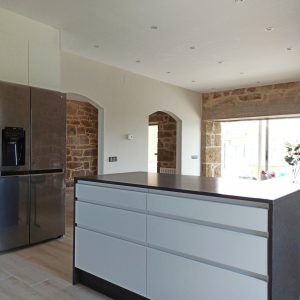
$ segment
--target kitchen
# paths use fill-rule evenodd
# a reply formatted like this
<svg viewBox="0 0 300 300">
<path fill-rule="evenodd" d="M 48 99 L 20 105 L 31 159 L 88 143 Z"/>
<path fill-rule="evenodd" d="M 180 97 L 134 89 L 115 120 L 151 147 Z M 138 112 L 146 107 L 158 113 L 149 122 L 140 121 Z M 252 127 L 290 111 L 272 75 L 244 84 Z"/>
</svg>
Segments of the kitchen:
<svg viewBox="0 0 300 300">
<path fill-rule="evenodd" d="M 155 19 L 151 12 L 156 6 L 149 6 L 148 13 L 137 4 L 127 8 L 122 3 L 115 4 L 102 1 L 103 8 L 102 17 L 85 26 L 84 16 L 93 14 L 100 9 L 95 2 L 91 2 L 85 7 L 74 6 L 77 23 L 72 23 L 68 11 L 69 0 L 61 6 L 60 20 L 54 17 L 58 13 L 52 3 L 24 3 L 27 1 L 0 1 L 0 15 L 1 23 L 0 32 L 1 62 L 0 80 L 34 89 L 57 91 L 70 100 L 85 100 L 99 108 L 98 125 L 98 174 L 108 174 L 147 170 L 147 145 L 148 115 L 156 111 L 171 112 L 181 120 L 181 136 L 180 163 L 178 173 L 186 175 L 205 175 L 204 169 L 210 165 L 209 155 L 205 156 L 206 161 L 200 161 L 202 148 L 205 144 L 202 135 L 204 131 L 202 120 L 209 121 L 208 112 L 221 112 L 210 101 L 224 98 L 214 98 L 214 89 L 220 91 L 255 86 L 262 89 L 268 85 L 299 81 L 297 41 L 290 38 L 298 21 L 294 15 L 300 7 L 293 1 L 288 5 L 278 1 L 273 5 L 268 1 L 262 4 L 262 11 L 270 7 L 270 14 L 273 18 L 265 22 L 249 1 L 231 1 L 228 5 L 228 14 L 242 25 L 238 28 L 228 23 L 229 29 L 236 28 L 236 33 L 242 41 L 241 35 L 257 37 L 256 45 L 265 40 L 275 49 L 279 39 L 284 46 L 282 53 L 273 53 L 272 62 L 279 62 L 266 66 L 268 74 L 257 72 L 255 81 L 249 74 L 239 74 L 243 68 L 251 69 L 249 65 L 236 62 L 235 67 L 227 68 L 225 60 L 208 55 L 207 60 L 222 61 L 211 66 L 213 73 L 223 75 L 223 80 L 211 82 L 204 78 L 214 78 L 205 66 L 198 52 L 201 48 L 202 40 L 188 39 L 173 40 L 172 49 L 178 47 L 177 42 L 182 45 L 178 53 L 169 53 L 178 61 L 177 54 L 183 53 L 187 66 L 185 79 L 173 78 L 184 66 L 178 63 L 177 69 L 171 64 L 161 64 L 160 75 L 154 76 L 154 72 L 150 67 L 158 63 L 150 59 L 163 60 L 159 53 L 163 54 L 167 45 L 163 45 L 160 51 L 153 50 L 153 42 L 158 45 L 163 40 L 164 26 L 162 20 Z M 96 297 L 94 292 L 79 285 L 71 286 L 72 253 L 67 254 L 65 247 L 71 246 L 71 227 L 66 227 L 66 234 L 60 239 L 26 249 L 24 255 L 41 262 L 43 257 L 38 250 L 30 255 L 30 249 L 40 249 L 45 256 L 45 264 L 57 272 L 60 268 L 66 281 L 50 281 L 49 286 L 59 286 L 60 292 L 66 289 L 71 293 L 91 293 L 91 297 Z M 132 53 L 126 38 L 118 45 L 116 37 L 109 49 L 105 49 L 104 40 L 108 44 L 111 35 L 119 36 L 122 26 L 116 22 L 110 23 L 117 16 L 122 16 L 123 23 L 129 15 L 133 20 L 143 12 L 144 20 L 139 18 L 133 29 L 129 21 L 124 28 L 124 37 L 131 32 L 142 40 L 143 35 L 149 39 L 143 43 L 151 53 L 146 59 L 146 53 Z M 1 116 L 1 127 L 25 128 L 25 142 L 30 148 L 30 130 L 43 129 L 38 126 L 11 124 L 2 124 Z M 45 270 L 40 280 L 34 275 L 26 283 L 26 288 L 36 290 L 31 287 L 42 282 L 41 287 L 46 286 L 51 276 Z M 296 87 L 285 90 L 295 97 L 287 101 L 290 113 L 298 114 L 297 110 L 298 96 Z M 114 51 L 118 48 L 131 55 L 130 62 L 125 59 L 123 63 L 113 63 L 112 57 L 119 57 Z M 252 15 L 261 20 L 259 34 L 257 27 L 253 28 L 255 34 L 251 35 L 246 29 Z M 25 171 L 29 173 L 42 170 L 63 169 L 64 164 L 52 167 L 27 165 Z M 156 8 L 161 10 L 161 18 L 170 8 L 176 16 L 180 7 L 183 12 L 183 2 L 173 6 L 169 2 L 169 6 Z M 111 29 L 109 34 L 103 33 L 93 36 L 91 28 L 101 28 L 101 22 L 107 19 L 106 27 Z M 202 66 L 197 81 L 191 71 L 197 55 Z M 203 11 L 207 11 L 207 16 L 216 13 L 215 5 L 203 0 Z M 197 4 L 191 1 L 190 13 L 197 21 Z M 233 68 L 237 74 L 233 83 L 226 83 L 227 74 L 232 74 Z M 256 112 L 260 106 L 255 102 L 249 102 L 248 111 Z M 58 249 L 50 245 L 62 245 L 64 260 L 60 262 Z M 0 259 L 1 263 L 0 269 L 11 260 L 3 254 Z M 284 30 L 276 30 L 280 25 L 278 14 L 283 18 Z M 201 12 L 201 24 L 209 24 L 207 17 Z M 35 158 L 33 154 L 24 162 L 33 164 Z M 65 277 L 66 269 L 59 266 L 65 262 L 70 274 Z M 16 269 L 15 276 L 8 276 L 4 267 L 4 278 L 19 277 Z M 68 21 L 75 26 L 63 31 Z M 289 76 L 285 71 L 277 72 L 275 66 L 279 70 L 290 68 Z M 189 24 L 188 16 L 182 16 L 184 24 Z M 286 20 L 282 16 L 284 11 L 290 11 Z M 273 22 L 274 30 L 264 30 Z M 225 23 L 221 13 L 221 8 L 217 17 Z M 63 235 L 63 231 L 55 231 L 56 237 Z M 267 62 L 268 51 L 264 48 L 264 57 Z M 117 157 L 117 161 L 110 162 L 108 157 Z M 9 252 L 8 256 L 17 256 L 17 252 Z M 99 54 L 103 55 L 101 63 L 97 61 Z M 232 55 L 227 61 L 233 60 L 235 55 L 233 50 Z M 105 16 L 104 11 L 110 12 L 112 16 Z M 249 8 L 253 13 L 247 19 Z M 47 15 L 54 16 L 52 20 L 47 19 Z M 273 89 L 282 94 L 282 89 Z M 201 97 L 204 101 L 206 107 L 202 106 Z M 127 135 L 132 135 L 134 139 L 128 139 Z M 8 172 L 11 166 L 4 166 Z M 230 110 L 237 114 L 233 118 L 241 111 Z M 204 98 L 201 93 L 209 93 Z M 16 215 L 12 209 L 12 219 Z M 29 148 L 24 155 L 31 153 Z M 292 46 L 294 50 L 285 50 Z M 109 65 L 118 65 L 119 69 Z M 259 70 L 259 62 L 255 66 Z M 56 253 L 52 258 L 51 252 Z M 47 250 L 48 244 L 51 250 Z"/>
</svg>

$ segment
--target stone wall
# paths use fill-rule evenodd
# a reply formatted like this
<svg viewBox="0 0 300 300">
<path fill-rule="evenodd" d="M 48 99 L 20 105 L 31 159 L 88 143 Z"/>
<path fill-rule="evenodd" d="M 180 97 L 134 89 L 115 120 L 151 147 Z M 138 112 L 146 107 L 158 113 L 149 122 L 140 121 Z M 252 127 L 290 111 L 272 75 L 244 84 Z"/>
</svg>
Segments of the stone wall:
<svg viewBox="0 0 300 300">
<path fill-rule="evenodd" d="M 149 116 L 149 124 L 158 124 L 158 161 L 157 172 L 159 172 L 160 167 L 171 168 L 176 168 L 176 152 L 177 130 L 177 121 L 172 117 L 166 113 L 159 111 L 154 113 Z"/>
<path fill-rule="evenodd" d="M 219 92 L 207 93 L 203 94 L 203 99 L 202 116 L 204 120 L 210 120 L 240 118 L 251 118 L 288 115 L 295 114 L 300 114 L 300 82 L 292 82 L 290 83 L 286 83 L 255 87 L 238 89 Z"/>
<path fill-rule="evenodd" d="M 208 121 L 202 121 L 202 135 L 201 139 L 202 143 L 202 152 L 201 157 L 202 155 L 201 172 L 202 176 L 213 177 L 221 177 L 221 126 L 220 122 Z"/>
<path fill-rule="evenodd" d="M 67 187 L 71 187 L 75 184 L 73 180 L 74 176 L 92 175 L 97 175 L 98 157 L 98 110 L 89 103 L 70 100 L 67 100 L 67 156 L 66 179 L 66 183 Z"/>
<path fill-rule="evenodd" d="M 202 115 L 202 127 L 201 164 L 202 176 L 207 176 L 214 177 L 221 176 L 221 124 L 216 120 L 236 119 L 259 118 L 291 115 L 300 114 L 300 82 L 291 82 L 257 87 L 243 88 L 239 89 L 208 93 L 203 94 Z"/>
</svg>

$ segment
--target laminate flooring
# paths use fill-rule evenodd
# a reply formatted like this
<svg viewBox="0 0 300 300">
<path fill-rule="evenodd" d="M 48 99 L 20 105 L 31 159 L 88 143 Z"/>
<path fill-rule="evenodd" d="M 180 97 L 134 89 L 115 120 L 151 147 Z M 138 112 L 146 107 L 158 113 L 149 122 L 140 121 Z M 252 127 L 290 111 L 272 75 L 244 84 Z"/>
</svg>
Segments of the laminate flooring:
<svg viewBox="0 0 300 300">
<path fill-rule="evenodd" d="M 67 193 L 67 204 L 66 235 L 59 239 L 37 245 L 19 250 L 6 253 L 0 255 L 0 299 L 3 300 L 67 300 L 109 300 L 110 298 L 79 284 L 74 286 L 72 284 L 72 222 L 71 218 L 72 214 L 72 209 L 71 204 L 72 192 Z"/>
</svg>

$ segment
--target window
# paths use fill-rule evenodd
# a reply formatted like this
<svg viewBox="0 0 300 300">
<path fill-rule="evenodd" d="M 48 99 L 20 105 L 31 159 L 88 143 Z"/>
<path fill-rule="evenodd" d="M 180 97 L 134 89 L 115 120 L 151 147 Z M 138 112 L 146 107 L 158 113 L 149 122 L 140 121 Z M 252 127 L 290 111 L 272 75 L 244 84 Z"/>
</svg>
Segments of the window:
<svg viewBox="0 0 300 300">
<path fill-rule="evenodd" d="M 222 177 L 234 177 L 254 179 L 260 179 L 260 171 L 265 170 L 270 172 L 275 172 L 275 176 L 282 176 L 290 174 L 291 169 L 285 161 L 284 158 L 286 154 L 286 144 L 290 143 L 293 145 L 300 143 L 300 134 L 297 133 L 297 129 L 300 128 L 300 118 L 291 118 L 287 119 L 255 120 L 225 122 L 221 122 L 222 134 L 222 141 L 221 145 L 222 157 Z"/>
</svg>

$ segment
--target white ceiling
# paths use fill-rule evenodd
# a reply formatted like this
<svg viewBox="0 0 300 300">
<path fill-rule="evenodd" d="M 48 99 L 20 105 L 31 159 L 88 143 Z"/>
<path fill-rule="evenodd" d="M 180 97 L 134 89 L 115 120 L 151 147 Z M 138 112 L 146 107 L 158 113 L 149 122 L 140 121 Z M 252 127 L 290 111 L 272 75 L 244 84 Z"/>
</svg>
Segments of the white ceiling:
<svg viewBox="0 0 300 300">
<path fill-rule="evenodd" d="M 111 65 L 166 82 L 189 89 L 199 91 L 207 91 L 300 80 L 300 0 L 101 0 L 0 0 L 0 7 L 2 7 L 62 30 L 62 49 Z M 268 26 L 273 26 L 273 31 L 265 31 Z M 159 26 L 155 31 L 150 26 Z M 99 44 L 99 49 L 93 46 Z M 289 46 L 294 49 L 288 51 Z"/>
</svg>

